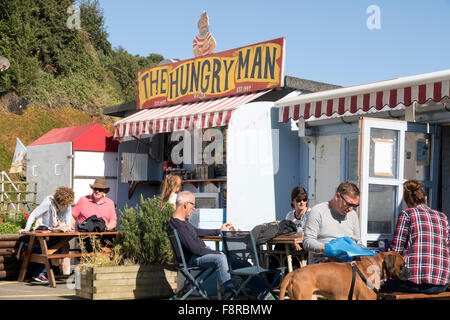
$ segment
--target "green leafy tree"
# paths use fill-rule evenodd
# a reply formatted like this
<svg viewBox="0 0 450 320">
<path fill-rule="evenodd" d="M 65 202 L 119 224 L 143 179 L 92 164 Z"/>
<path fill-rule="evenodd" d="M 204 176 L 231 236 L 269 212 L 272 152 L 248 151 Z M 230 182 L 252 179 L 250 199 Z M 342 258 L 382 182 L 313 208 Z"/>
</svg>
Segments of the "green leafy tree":
<svg viewBox="0 0 450 320">
<path fill-rule="evenodd" d="M 112 49 L 105 26 L 104 14 L 97 0 L 82 0 L 78 1 L 68 0 L 0 0 L 0 55 L 6 56 L 11 61 L 11 67 L 5 72 L 0 73 L 0 95 L 13 91 L 23 98 L 49 106 L 57 106 L 63 103 L 75 105 L 85 104 L 102 105 L 132 101 L 136 99 L 137 70 L 157 65 L 164 57 L 151 53 L 148 57 L 132 56 L 124 48 Z M 73 3 L 80 7 L 80 28 L 68 28 L 67 23 L 70 16 L 67 10 Z"/>
<path fill-rule="evenodd" d="M 33 12 L 37 10 L 36 4 L 32 0 L 14 1 L 0 0 L 0 55 L 5 56 L 10 60 L 11 65 L 7 72 L 0 73 L 0 93 L 13 90 L 20 94 L 24 92 L 28 86 L 36 80 L 38 70 L 40 66 L 38 58 L 35 54 L 36 50 L 37 42 L 35 35 L 37 28 L 33 20 Z"/>
<path fill-rule="evenodd" d="M 115 76 L 115 78 L 119 83 L 122 89 L 122 93 L 126 101 L 132 101 L 136 99 L 136 95 L 138 71 L 147 68 L 156 66 L 163 58 L 161 55 L 151 54 L 147 57 L 143 57 L 138 55 L 134 56 L 121 47 L 118 47 L 115 52 L 113 60 L 109 66 Z"/>
<path fill-rule="evenodd" d="M 99 53 L 108 56 L 113 56 L 113 51 L 110 43 L 107 39 L 108 35 L 105 25 L 105 21 L 103 13 L 103 9 L 101 8 L 98 0 L 91 1 L 91 0 L 81 1 L 80 6 L 81 28 L 86 31 L 89 35 L 90 41 L 95 48 Z"/>
</svg>

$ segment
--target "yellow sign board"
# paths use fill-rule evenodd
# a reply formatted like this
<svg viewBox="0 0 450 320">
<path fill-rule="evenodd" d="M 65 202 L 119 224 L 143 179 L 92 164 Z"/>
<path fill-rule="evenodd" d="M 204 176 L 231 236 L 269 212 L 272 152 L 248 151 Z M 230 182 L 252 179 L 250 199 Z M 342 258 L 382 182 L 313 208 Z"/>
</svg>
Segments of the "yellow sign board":
<svg viewBox="0 0 450 320">
<path fill-rule="evenodd" d="M 277 39 L 201 57 L 142 70 L 138 74 L 138 90 L 137 109 L 142 109 L 193 101 L 209 99 L 229 95 L 241 94 L 283 86 L 284 62 L 284 52 L 285 38 Z"/>
</svg>

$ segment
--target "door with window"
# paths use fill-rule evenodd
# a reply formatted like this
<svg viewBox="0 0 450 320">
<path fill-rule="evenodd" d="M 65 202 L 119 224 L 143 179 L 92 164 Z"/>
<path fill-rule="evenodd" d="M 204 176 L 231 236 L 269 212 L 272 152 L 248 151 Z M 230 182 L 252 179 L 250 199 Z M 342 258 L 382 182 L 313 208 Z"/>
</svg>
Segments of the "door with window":
<svg viewBox="0 0 450 320">
<path fill-rule="evenodd" d="M 360 200 L 360 207 L 361 237 L 364 245 L 372 245 L 381 238 L 392 240 L 395 230 L 398 215 L 404 209 L 403 196 L 403 183 L 410 179 L 421 180 L 428 198 L 428 203 L 432 208 L 437 202 L 437 180 L 433 171 L 437 166 L 439 147 L 437 140 L 436 127 L 428 124 L 423 124 L 400 121 L 370 118 L 360 118 L 360 158 L 359 170 L 361 195 Z"/>
</svg>

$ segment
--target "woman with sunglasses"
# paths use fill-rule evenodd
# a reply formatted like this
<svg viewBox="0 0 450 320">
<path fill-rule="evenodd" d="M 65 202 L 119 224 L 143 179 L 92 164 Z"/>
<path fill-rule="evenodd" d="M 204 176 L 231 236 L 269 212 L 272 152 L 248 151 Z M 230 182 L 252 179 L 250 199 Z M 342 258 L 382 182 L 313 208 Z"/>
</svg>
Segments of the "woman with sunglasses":
<svg viewBox="0 0 450 320">
<path fill-rule="evenodd" d="M 293 221 L 297 227 L 297 231 L 303 231 L 303 226 L 304 228 L 306 215 L 311 209 L 308 206 L 308 196 L 306 190 L 300 186 L 296 186 L 291 192 L 291 206 L 292 210 L 288 212 L 285 219 Z"/>
<path fill-rule="evenodd" d="M 297 228 L 297 232 L 302 232 L 303 234 L 303 229 L 305 224 L 306 218 L 307 213 L 311 210 L 308 206 L 308 196 L 306 190 L 300 186 L 296 186 L 291 192 L 291 206 L 292 210 L 288 212 L 285 219 L 293 221 Z M 302 250 L 300 244 L 295 244 L 295 250 Z"/>
</svg>

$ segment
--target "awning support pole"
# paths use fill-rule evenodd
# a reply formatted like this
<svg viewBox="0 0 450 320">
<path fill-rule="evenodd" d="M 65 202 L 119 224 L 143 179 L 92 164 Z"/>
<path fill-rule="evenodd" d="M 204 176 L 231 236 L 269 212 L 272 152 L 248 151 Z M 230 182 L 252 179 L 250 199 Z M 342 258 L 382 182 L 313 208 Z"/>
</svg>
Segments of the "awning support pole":
<svg viewBox="0 0 450 320">
<path fill-rule="evenodd" d="M 415 116 L 417 103 L 415 100 L 412 105 L 410 107 L 406 107 L 405 110 L 405 120 L 409 122 L 416 122 Z"/>
</svg>

